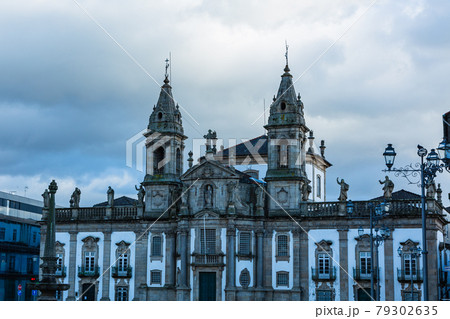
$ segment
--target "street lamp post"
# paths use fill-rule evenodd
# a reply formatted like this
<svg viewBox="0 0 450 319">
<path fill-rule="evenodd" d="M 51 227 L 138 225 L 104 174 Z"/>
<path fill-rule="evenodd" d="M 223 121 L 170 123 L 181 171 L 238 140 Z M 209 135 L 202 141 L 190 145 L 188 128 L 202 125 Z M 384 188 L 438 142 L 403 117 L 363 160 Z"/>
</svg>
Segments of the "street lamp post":
<svg viewBox="0 0 450 319">
<path fill-rule="evenodd" d="M 441 158 L 435 150 L 436 149 L 432 149 L 429 154 L 425 148 L 419 145 L 417 153 L 420 158 L 420 162 L 414 165 L 410 164 L 404 167 L 396 168 L 392 168 L 395 160 L 396 153 L 392 144 L 388 144 L 383 154 L 387 168 L 389 168 L 383 172 L 394 172 L 396 177 L 401 176 L 407 179 L 410 184 L 417 184 L 418 182 L 411 181 L 410 177 L 417 177 L 420 173 L 421 201 L 422 233 L 422 241 L 423 249 L 422 253 L 423 259 L 424 283 L 424 300 L 428 302 L 428 271 L 427 254 L 428 256 L 426 237 L 426 220 L 425 197 L 425 188 L 431 184 L 432 184 L 437 172 L 443 172 L 444 167 L 450 173 L 450 142 L 449 144 L 445 138 L 439 145 L 438 150 L 441 154 Z"/>
<path fill-rule="evenodd" d="M 381 243 L 390 237 L 390 229 L 386 227 L 380 229 L 376 228 L 375 231 L 376 235 L 374 236 L 373 241 L 376 247 L 376 260 L 377 268 L 376 266 L 377 274 L 378 276 L 379 272 L 379 251 L 378 249 Z M 380 281 L 380 277 L 379 279 L 377 275 L 377 301 L 380 301 L 380 292 L 381 288 Z"/>
</svg>

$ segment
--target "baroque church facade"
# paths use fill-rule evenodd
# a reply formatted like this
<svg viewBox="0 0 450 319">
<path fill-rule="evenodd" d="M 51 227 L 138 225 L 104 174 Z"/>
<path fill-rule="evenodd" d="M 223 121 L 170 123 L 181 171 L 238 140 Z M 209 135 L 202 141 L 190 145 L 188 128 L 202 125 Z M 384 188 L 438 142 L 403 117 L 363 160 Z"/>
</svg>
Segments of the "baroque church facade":
<svg viewBox="0 0 450 319">
<path fill-rule="evenodd" d="M 211 131 L 206 135 L 206 154 L 195 163 L 190 152 L 187 171 L 183 169 L 185 141 L 180 109 L 174 101 L 169 80 L 166 75 L 158 101 L 150 116 L 146 137 L 146 173 L 139 189 L 137 199 L 130 204 L 114 198 L 113 189 L 108 190 L 108 202 L 92 207 L 79 207 L 79 195 L 74 197 L 69 208 L 57 208 L 56 213 L 56 240 L 59 280 L 70 285 L 70 289 L 57 295 L 60 300 L 347 300 L 370 300 L 371 264 L 376 264 L 374 298 L 381 300 L 423 300 L 422 260 L 410 253 L 412 248 L 421 246 L 420 196 L 404 191 L 391 193 L 382 198 L 352 203 L 352 210 L 348 210 L 347 189 L 341 180 L 341 195 L 338 201 L 326 201 L 326 169 L 332 165 L 325 159 L 325 146 L 323 140 L 318 153 L 314 146 L 314 136 L 305 123 L 303 103 L 295 91 L 290 70 L 286 64 L 277 94 L 270 108 L 270 115 L 266 126 L 267 134 L 231 148 L 216 150 L 216 133 Z M 427 200 L 428 220 L 429 300 L 439 300 L 445 296 L 442 267 L 447 262 L 446 215 L 438 192 L 430 190 Z M 389 212 L 381 223 L 390 229 L 390 235 L 377 248 L 377 254 L 371 255 L 369 233 L 369 216 L 372 206 L 388 202 Z M 235 165 L 260 163 L 261 159 L 268 165 L 263 179 L 256 170 L 239 171 Z M 46 241 L 42 235 L 41 246 Z"/>
</svg>

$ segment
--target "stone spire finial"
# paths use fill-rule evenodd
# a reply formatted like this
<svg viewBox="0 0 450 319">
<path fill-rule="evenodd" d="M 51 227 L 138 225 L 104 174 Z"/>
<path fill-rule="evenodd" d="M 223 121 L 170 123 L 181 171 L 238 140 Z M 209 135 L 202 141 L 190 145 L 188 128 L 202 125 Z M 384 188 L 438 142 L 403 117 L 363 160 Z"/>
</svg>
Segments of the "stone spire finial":
<svg viewBox="0 0 450 319">
<path fill-rule="evenodd" d="M 309 147 L 307 152 L 313 154 L 314 154 L 314 149 L 313 144 L 314 146 L 314 138 L 312 129 L 309 133 L 309 138 L 308 136 L 309 143 Z"/>
<path fill-rule="evenodd" d="M 191 151 L 189 151 L 188 155 L 189 157 L 187 161 L 188 161 L 188 165 L 190 169 L 193 165 L 193 160 L 192 155 L 193 157 L 193 152 Z"/>
</svg>

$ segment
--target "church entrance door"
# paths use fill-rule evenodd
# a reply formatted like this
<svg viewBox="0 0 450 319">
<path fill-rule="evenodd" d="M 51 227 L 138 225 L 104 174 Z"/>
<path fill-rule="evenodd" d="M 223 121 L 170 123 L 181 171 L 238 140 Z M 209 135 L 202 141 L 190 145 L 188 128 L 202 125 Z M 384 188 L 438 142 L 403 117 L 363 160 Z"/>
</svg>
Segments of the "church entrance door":
<svg viewBox="0 0 450 319">
<path fill-rule="evenodd" d="M 95 284 L 87 283 L 86 283 L 82 285 L 83 295 L 81 299 L 83 300 L 81 301 L 95 301 Z"/>
<path fill-rule="evenodd" d="M 199 300 L 202 301 L 216 301 L 216 273 L 214 272 L 200 272 L 199 275 Z"/>
</svg>

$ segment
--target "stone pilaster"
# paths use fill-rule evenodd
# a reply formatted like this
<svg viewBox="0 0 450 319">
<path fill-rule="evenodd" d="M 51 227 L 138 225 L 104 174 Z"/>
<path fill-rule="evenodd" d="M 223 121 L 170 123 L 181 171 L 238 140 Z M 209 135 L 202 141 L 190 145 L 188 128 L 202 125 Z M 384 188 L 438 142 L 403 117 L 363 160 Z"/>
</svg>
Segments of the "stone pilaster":
<svg viewBox="0 0 450 319">
<path fill-rule="evenodd" d="M 264 279 L 263 282 L 265 290 L 266 288 L 265 301 L 269 301 L 273 299 L 273 295 L 272 274 L 272 245 L 273 229 L 266 229 L 264 236 L 264 251 L 263 255 L 264 265 L 263 275 Z"/>
<path fill-rule="evenodd" d="M 110 270 L 111 272 L 110 266 L 115 266 L 111 264 L 111 232 L 109 231 L 105 231 L 104 234 L 104 241 L 103 262 L 103 266 L 101 267 L 103 271 L 102 280 L 102 296 L 101 301 L 107 301 L 111 300 L 109 295 L 110 281 L 111 276 L 110 274 Z"/>
<path fill-rule="evenodd" d="M 439 271 L 438 267 L 439 263 L 437 251 L 438 249 L 436 244 L 437 242 L 437 229 L 434 225 L 430 225 L 430 218 L 428 218 L 427 227 L 427 240 L 428 262 L 428 293 L 430 301 L 439 301 L 439 277 L 438 275 Z"/>
<path fill-rule="evenodd" d="M 397 251 L 393 249 L 393 235 L 394 229 L 391 229 L 391 234 L 384 242 L 384 265 L 385 281 L 384 285 L 385 291 L 385 301 L 394 301 L 394 284 L 396 280 L 394 276 L 394 259 L 397 255 Z"/>
<path fill-rule="evenodd" d="M 235 269 L 236 253 L 236 231 L 234 223 L 230 223 L 227 229 L 227 245 L 226 251 L 227 263 L 226 272 L 227 270 L 226 277 L 226 300 L 233 301 L 236 299 L 235 285 L 236 279 Z"/>
<path fill-rule="evenodd" d="M 135 231 L 136 238 L 135 251 L 135 267 L 134 271 L 135 281 L 135 289 L 134 296 L 133 300 L 140 300 L 142 286 L 147 284 L 147 266 L 148 258 L 147 254 L 148 244 L 148 232 Z"/>
<path fill-rule="evenodd" d="M 71 231 L 73 232 L 69 232 L 70 236 L 70 251 L 69 255 L 68 278 L 68 282 L 70 287 L 68 291 L 68 294 L 67 301 L 72 301 L 76 300 L 75 282 L 77 277 L 76 261 L 77 239 L 77 232 L 75 231 Z"/>
<path fill-rule="evenodd" d="M 165 284 L 166 288 L 174 288 L 176 283 L 176 231 L 171 230 L 166 233 L 166 249 L 165 253 L 166 261 L 166 273 Z"/>
<path fill-rule="evenodd" d="M 348 229 L 338 229 L 339 237 L 339 264 L 339 268 L 340 288 L 339 286 L 340 294 L 340 301 L 348 301 L 349 299 L 348 290 L 349 292 L 349 280 L 348 273 L 349 275 L 348 262 Z"/>
<path fill-rule="evenodd" d="M 190 290 L 188 283 L 189 260 L 188 237 L 188 230 L 184 228 L 178 229 L 178 234 L 180 238 L 180 257 L 181 261 L 180 278 L 180 284 L 177 288 L 177 301 L 188 301 L 190 298 L 189 294 Z"/>
<path fill-rule="evenodd" d="M 302 301 L 308 301 L 309 299 L 309 256 L 308 244 L 309 242 L 308 233 L 308 229 L 303 229 L 300 235 L 300 254 L 302 262 L 300 264 L 300 285 L 304 292 L 302 295 Z"/>
<path fill-rule="evenodd" d="M 300 239 L 302 230 L 298 227 L 292 231 L 293 235 L 293 280 L 292 299 L 297 301 L 301 300 L 301 291 L 300 280 L 301 266 L 300 243 Z"/>
</svg>

